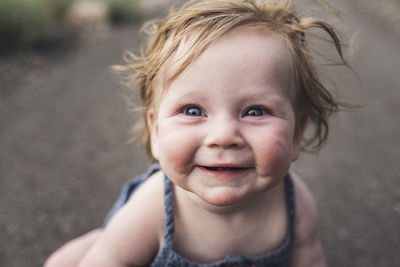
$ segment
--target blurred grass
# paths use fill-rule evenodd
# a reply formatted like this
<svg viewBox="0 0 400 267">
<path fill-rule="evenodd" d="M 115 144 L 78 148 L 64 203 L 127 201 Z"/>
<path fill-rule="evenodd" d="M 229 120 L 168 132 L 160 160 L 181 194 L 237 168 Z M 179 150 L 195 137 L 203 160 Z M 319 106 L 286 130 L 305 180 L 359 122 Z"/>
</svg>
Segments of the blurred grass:
<svg viewBox="0 0 400 267">
<path fill-rule="evenodd" d="M 138 21 L 142 18 L 142 14 L 138 0 L 103 0 L 108 8 L 108 15 L 110 20 L 112 24 L 118 25 L 119 24 L 134 23 Z"/>
<path fill-rule="evenodd" d="M 66 18 L 71 8 L 75 1 L 82 1 L 80 0 L 0 0 L 0 54 L 12 50 L 17 50 L 35 47 L 39 44 L 45 42 L 54 37 L 55 33 L 59 36 L 63 33 L 60 31 L 67 23 Z M 138 22 L 142 17 L 139 2 L 138 0 L 91 0 L 103 2 L 108 13 L 107 15 L 110 22 L 115 25 Z"/>
<path fill-rule="evenodd" d="M 25 48 L 30 47 L 46 39 L 56 26 L 63 23 L 65 16 L 73 2 L 73 0 L 0 0 L 0 50 L 5 50 Z"/>
</svg>

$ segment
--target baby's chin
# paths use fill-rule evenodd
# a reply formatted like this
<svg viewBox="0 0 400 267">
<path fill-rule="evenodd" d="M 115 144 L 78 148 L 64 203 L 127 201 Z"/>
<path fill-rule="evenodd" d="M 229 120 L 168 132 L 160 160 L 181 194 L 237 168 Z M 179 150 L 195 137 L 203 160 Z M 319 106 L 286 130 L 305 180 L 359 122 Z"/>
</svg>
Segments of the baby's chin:
<svg viewBox="0 0 400 267">
<path fill-rule="evenodd" d="M 213 206 L 218 209 L 219 208 L 223 209 L 226 208 L 228 209 L 245 200 L 248 194 L 242 191 L 237 192 L 239 191 L 229 188 L 217 188 L 219 189 L 214 189 L 199 196 L 200 198 L 211 206 Z"/>
</svg>

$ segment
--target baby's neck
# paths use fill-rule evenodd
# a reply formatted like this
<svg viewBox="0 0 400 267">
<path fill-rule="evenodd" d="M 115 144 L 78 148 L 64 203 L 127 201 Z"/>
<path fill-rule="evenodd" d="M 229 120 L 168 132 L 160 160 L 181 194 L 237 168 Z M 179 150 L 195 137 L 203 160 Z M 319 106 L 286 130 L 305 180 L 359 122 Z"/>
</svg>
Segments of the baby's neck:
<svg viewBox="0 0 400 267">
<path fill-rule="evenodd" d="M 280 246 L 285 238 L 286 232 L 286 216 L 283 183 L 276 186 L 267 192 L 255 195 L 235 205 L 225 206 L 215 206 L 203 201 L 197 196 L 189 192 L 175 186 L 175 225 L 174 248 L 179 254 L 189 259 L 205 263 L 221 260 L 224 256 L 238 254 L 246 256 L 251 256 L 262 255 Z"/>
</svg>

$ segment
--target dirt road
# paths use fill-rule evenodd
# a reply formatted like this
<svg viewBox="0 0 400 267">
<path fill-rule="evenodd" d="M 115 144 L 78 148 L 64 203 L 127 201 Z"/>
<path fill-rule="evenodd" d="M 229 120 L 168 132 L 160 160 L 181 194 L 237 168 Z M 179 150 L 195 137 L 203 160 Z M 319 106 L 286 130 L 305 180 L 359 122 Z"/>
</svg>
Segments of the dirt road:
<svg viewBox="0 0 400 267">
<path fill-rule="evenodd" d="M 115 200 L 124 181 L 145 169 L 148 163 L 142 150 L 134 145 L 126 145 L 130 128 L 136 117 L 127 112 L 126 104 L 116 79 L 109 71 L 109 66 L 121 62 L 122 52 L 127 49 L 137 50 L 139 42 L 137 35 L 138 25 L 114 30 L 87 39 L 80 46 L 64 53 L 56 53 L 53 58 L 31 57 L 9 57 L 1 60 L 0 77 L 0 266 L 18 267 L 23 266 L 40 266 L 48 254 L 64 242 L 95 227 L 100 226 L 107 211 Z M 318 202 L 321 220 L 321 235 L 330 266 L 369 267 L 381 267 L 400 266 L 400 258 L 398 254 L 400 230 L 400 189 L 398 177 L 400 170 L 400 38 L 384 20 L 352 1 L 338 0 L 332 2 L 347 14 L 348 32 L 358 32 L 359 49 L 352 64 L 360 79 L 360 84 L 354 74 L 345 71 L 333 72 L 328 76 L 337 82 L 337 93 L 350 101 L 365 104 L 363 108 L 350 112 L 341 113 L 332 119 L 331 133 L 328 145 L 317 155 L 303 155 L 293 168 L 310 186 Z"/>
</svg>

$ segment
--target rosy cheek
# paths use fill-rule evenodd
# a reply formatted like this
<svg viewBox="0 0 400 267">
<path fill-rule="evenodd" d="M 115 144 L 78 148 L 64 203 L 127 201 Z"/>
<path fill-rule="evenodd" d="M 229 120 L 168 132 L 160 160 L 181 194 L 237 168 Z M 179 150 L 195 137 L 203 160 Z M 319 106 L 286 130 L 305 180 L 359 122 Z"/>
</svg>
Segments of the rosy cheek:
<svg viewBox="0 0 400 267">
<path fill-rule="evenodd" d="M 270 129 L 268 135 L 265 135 L 263 139 L 264 141 L 255 146 L 256 151 L 255 151 L 257 162 L 262 171 L 264 175 L 269 175 L 271 170 L 277 169 L 277 168 L 281 170 L 283 175 L 287 170 L 291 161 L 291 135 L 286 131 L 282 129 Z"/>
<path fill-rule="evenodd" d="M 183 129 L 164 129 L 160 128 L 160 145 L 159 143 L 160 150 L 160 161 L 168 162 L 169 165 L 172 166 L 175 171 L 180 172 L 185 172 L 190 165 L 196 150 L 197 144 L 194 136 L 192 131 L 189 132 Z"/>
</svg>

